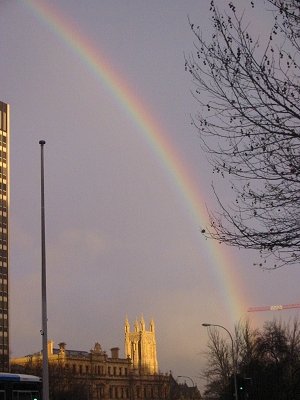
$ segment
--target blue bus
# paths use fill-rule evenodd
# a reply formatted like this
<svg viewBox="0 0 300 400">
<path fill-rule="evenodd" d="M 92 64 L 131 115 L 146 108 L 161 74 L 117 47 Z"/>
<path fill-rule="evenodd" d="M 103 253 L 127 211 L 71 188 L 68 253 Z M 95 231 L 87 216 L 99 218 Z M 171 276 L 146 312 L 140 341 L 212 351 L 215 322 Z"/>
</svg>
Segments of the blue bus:
<svg viewBox="0 0 300 400">
<path fill-rule="evenodd" d="M 0 400 L 42 400 L 41 393 L 42 383 L 42 379 L 36 376 L 23 374 L 5 373 L 0 372 Z"/>
</svg>

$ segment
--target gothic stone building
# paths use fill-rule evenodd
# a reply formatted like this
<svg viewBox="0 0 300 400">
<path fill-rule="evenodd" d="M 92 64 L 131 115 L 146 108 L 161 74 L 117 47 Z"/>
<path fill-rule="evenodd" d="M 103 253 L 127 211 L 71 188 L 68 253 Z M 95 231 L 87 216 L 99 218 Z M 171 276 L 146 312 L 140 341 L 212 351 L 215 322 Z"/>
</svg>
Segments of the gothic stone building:
<svg viewBox="0 0 300 400">
<path fill-rule="evenodd" d="M 68 350 L 65 343 L 59 343 L 58 348 L 54 348 L 54 344 L 51 340 L 48 345 L 48 351 L 51 391 L 56 390 L 60 392 L 69 392 L 73 389 L 78 393 L 79 388 L 82 392 L 82 396 L 91 400 L 105 399 L 110 400 L 119 399 L 142 400 L 163 400 L 169 398 L 170 378 L 169 374 L 162 374 L 158 372 L 158 367 L 156 351 L 155 329 L 153 319 L 150 323 L 150 328 L 147 332 L 143 317 L 134 323 L 134 331 L 130 333 L 130 327 L 127 317 L 125 323 L 125 358 L 119 357 L 119 347 L 112 348 L 110 357 L 102 349 L 100 344 L 96 343 L 93 349 L 89 351 Z M 12 360 L 12 370 L 17 371 L 39 373 L 42 363 L 42 352 L 33 354 Z"/>
<path fill-rule="evenodd" d="M 156 349 L 155 328 L 153 319 L 150 323 L 149 331 L 146 331 L 145 324 L 143 316 L 140 321 L 136 321 L 134 325 L 134 331 L 130 333 L 130 327 L 127 317 L 125 323 L 125 354 L 132 360 L 133 369 L 138 370 L 142 374 L 150 375 L 158 373 L 158 366 Z"/>
</svg>

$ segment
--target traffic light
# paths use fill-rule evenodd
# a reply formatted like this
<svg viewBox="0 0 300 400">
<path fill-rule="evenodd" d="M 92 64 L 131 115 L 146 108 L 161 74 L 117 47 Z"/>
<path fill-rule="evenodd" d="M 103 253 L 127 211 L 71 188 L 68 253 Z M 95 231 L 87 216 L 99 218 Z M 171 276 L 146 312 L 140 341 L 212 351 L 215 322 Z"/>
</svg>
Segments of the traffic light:
<svg viewBox="0 0 300 400">
<path fill-rule="evenodd" d="M 237 388 L 238 400 L 250 400 L 250 394 L 251 378 L 240 376 L 242 375 L 237 375 Z"/>
<path fill-rule="evenodd" d="M 237 374 L 236 380 L 237 384 L 238 398 L 239 400 L 242 399 L 243 399 L 244 387 L 244 378 L 242 376 L 238 375 Z"/>
</svg>

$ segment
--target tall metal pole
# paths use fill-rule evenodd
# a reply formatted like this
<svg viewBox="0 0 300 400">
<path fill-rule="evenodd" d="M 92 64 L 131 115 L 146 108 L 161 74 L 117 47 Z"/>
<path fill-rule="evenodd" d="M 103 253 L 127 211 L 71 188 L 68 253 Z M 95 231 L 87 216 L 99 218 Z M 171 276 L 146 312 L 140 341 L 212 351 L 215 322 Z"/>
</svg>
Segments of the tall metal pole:
<svg viewBox="0 0 300 400">
<path fill-rule="evenodd" d="M 47 314 L 46 275 L 46 260 L 45 237 L 45 210 L 44 187 L 44 146 L 46 142 L 44 140 L 40 140 L 39 143 L 41 147 L 41 256 L 42 272 L 41 276 L 42 296 L 42 328 L 41 332 L 42 338 L 43 367 L 42 373 L 43 391 L 43 400 L 49 400 L 49 382 L 48 359 L 48 349 L 47 326 Z"/>
<path fill-rule="evenodd" d="M 237 359 L 236 354 L 234 348 L 234 343 L 233 338 L 229 330 L 223 326 L 222 325 L 206 323 L 203 323 L 202 326 L 207 327 L 218 327 L 224 329 L 229 335 L 231 340 L 232 348 L 232 354 L 233 368 L 234 388 L 234 394 L 235 400 L 238 400 L 237 380 Z"/>
</svg>

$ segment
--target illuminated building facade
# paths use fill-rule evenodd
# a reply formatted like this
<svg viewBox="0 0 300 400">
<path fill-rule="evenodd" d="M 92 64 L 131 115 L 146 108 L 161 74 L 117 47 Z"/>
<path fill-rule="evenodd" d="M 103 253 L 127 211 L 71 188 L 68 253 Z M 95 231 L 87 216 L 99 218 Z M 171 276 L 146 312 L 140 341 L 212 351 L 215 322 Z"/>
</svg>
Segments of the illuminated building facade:
<svg viewBox="0 0 300 400">
<path fill-rule="evenodd" d="M 152 329 L 147 336 L 143 319 L 135 325 L 135 335 L 131 336 L 127 318 L 125 324 L 125 358 L 119 357 L 119 348 L 115 347 L 111 349 L 111 353 L 109 357 L 98 342 L 91 351 L 74 350 L 68 350 L 65 343 L 59 343 L 58 348 L 54 348 L 54 342 L 48 341 L 48 353 L 50 377 L 50 392 L 54 398 L 56 389 L 60 394 L 64 392 L 66 397 L 73 391 L 77 393 L 81 391 L 81 399 L 97 400 L 101 399 L 112 400 L 116 399 L 141 400 L 168 400 L 170 393 L 170 374 L 163 374 L 158 372 L 156 353 L 154 322 L 150 322 Z M 19 358 L 14 358 L 11 362 L 13 371 L 40 375 L 42 363 L 42 351 Z M 131 348 L 139 352 L 139 356 L 133 364 L 128 348 Z M 147 347 L 143 342 L 146 336 L 149 340 Z"/>
<path fill-rule="evenodd" d="M 0 102 L 0 371 L 9 371 L 9 321 L 8 294 L 8 217 L 9 195 L 9 105 L 2 102 Z"/>
<path fill-rule="evenodd" d="M 156 374 L 158 371 L 158 367 L 156 346 L 155 329 L 154 321 L 152 319 L 149 326 L 149 330 L 146 330 L 145 322 L 142 316 L 141 319 L 135 321 L 134 329 L 131 333 L 130 329 L 130 325 L 127 318 L 125 322 L 125 353 L 132 361 L 133 368 L 138 370 L 140 373 L 149 374 Z"/>
</svg>

